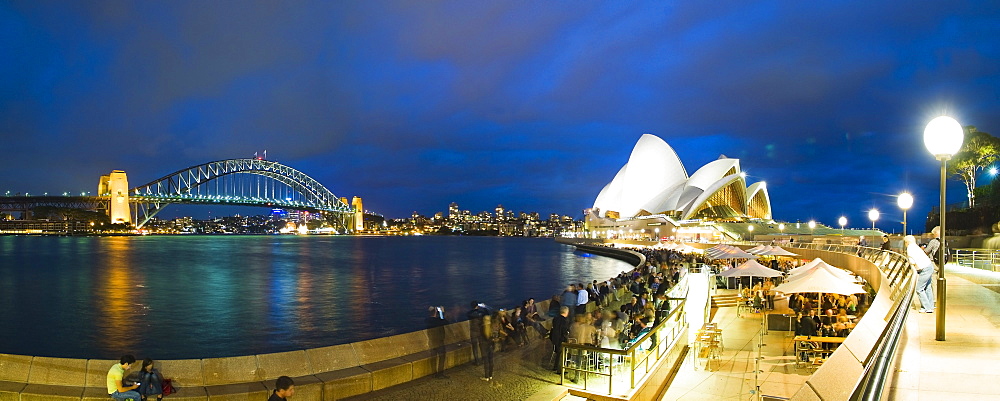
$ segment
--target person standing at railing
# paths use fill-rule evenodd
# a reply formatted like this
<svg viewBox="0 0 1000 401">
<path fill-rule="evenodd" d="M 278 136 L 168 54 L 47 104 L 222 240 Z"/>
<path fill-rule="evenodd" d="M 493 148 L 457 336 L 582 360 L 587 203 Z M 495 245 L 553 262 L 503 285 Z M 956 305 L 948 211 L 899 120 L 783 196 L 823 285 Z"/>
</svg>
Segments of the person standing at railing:
<svg viewBox="0 0 1000 401">
<path fill-rule="evenodd" d="M 915 238 L 911 235 L 907 235 L 904 239 L 904 243 L 909 261 L 915 269 L 917 273 L 916 292 L 921 305 L 919 313 L 933 313 L 935 308 L 933 289 L 931 284 L 935 268 L 934 264 L 925 252 L 916 243 Z M 930 243 L 927 248 L 930 248 Z"/>
<path fill-rule="evenodd" d="M 472 349 L 474 364 L 478 366 L 482 364 L 482 355 L 481 353 L 482 345 L 486 340 L 483 335 L 482 327 L 483 325 L 483 318 L 489 313 L 484 306 L 478 301 L 471 301 L 471 309 L 467 314 L 469 321 L 470 341 Z"/>
<path fill-rule="evenodd" d="M 940 239 L 940 227 L 936 225 L 931 231 L 933 238 L 928 242 L 923 250 L 924 253 L 929 256 L 932 260 L 936 257 L 941 244 Z"/>
<path fill-rule="evenodd" d="M 569 326 L 567 318 L 569 315 L 570 308 L 564 305 L 560 307 L 560 313 L 553 318 L 552 327 L 549 338 L 554 347 L 554 354 L 555 362 L 552 370 L 557 374 L 561 372 L 563 360 L 562 353 L 562 344 L 568 340 L 568 336 Z"/>
<path fill-rule="evenodd" d="M 597 337 L 597 331 L 595 326 L 586 320 L 589 318 L 585 315 L 577 314 L 574 321 L 569 328 L 569 340 L 575 340 L 576 344 L 593 345 Z M 588 358 L 586 351 L 576 349 L 570 351 L 575 365 L 574 377 L 570 380 L 575 383 L 579 378 L 580 369 L 584 369 Z"/>
</svg>

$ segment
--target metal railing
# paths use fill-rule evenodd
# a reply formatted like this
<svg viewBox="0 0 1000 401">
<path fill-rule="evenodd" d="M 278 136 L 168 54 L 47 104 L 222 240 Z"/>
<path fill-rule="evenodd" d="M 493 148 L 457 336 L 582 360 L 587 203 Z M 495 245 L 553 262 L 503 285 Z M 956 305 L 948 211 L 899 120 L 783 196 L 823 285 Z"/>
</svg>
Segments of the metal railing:
<svg viewBox="0 0 1000 401">
<path fill-rule="evenodd" d="M 961 266 L 975 268 L 990 271 L 1000 271 L 1000 250 L 992 249 L 954 249 L 951 256 L 956 263 Z"/>
<path fill-rule="evenodd" d="M 566 385 L 565 378 L 567 374 L 572 375 L 577 384 L 582 376 L 582 384 L 576 385 L 587 391 L 591 381 L 606 382 L 609 396 L 617 391 L 620 395 L 629 392 L 648 375 L 659 360 L 669 355 L 677 342 L 685 338 L 688 325 L 684 309 L 688 289 L 686 275 L 666 293 L 670 313 L 649 330 L 645 330 L 636 338 L 630 340 L 623 344 L 624 348 L 608 348 L 576 343 L 564 343 L 562 354 L 555 357 L 562 358 L 561 384 Z"/>
</svg>

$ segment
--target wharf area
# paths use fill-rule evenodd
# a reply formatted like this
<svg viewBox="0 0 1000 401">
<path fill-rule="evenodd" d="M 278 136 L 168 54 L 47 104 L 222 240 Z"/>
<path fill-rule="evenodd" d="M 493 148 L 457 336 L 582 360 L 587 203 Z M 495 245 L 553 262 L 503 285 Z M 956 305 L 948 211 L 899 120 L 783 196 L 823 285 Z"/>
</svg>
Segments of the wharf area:
<svg viewBox="0 0 1000 401">
<path fill-rule="evenodd" d="M 947 341 L 935 341 L 935 314 L 918 314 L 914 308 L 909 315 L 888 397 L 892 400 L 1000 400 L 1000 381 L 996 380 L 995 363 L 1000 358 L 1000 274 L 948 264 Z M 666 401 L 735 400 L 759 400 L 758 395 L 792 398 L 815 370 L 813 366 L 796 363 L 791 332 L 772 330 L 763 335 L 761 314 L 747 313 L 738 316 L 734 306 L 715 309 L 712 319 L 722 331 L 724 349 L 718 359 L 706 360 L 689 353 L 661 399 Z M 559 376 L 546 368 L 549 341 L 533 336 L 530 346 L 497 354 L 495 381 L 482 382 L 482 367 L 468 364 L 448 370 L 445 378 L 428 377 L 365 395 L 353 400 L 534 400 L 538 401 L 583 399 L 568 395 L 567 388 L 559 385 Z M 778 301 L 772 315 L 790 312 L 785 301 Z M 729 290 L 718 290 L 716 294 L 726 294 Z"/>
</svg>

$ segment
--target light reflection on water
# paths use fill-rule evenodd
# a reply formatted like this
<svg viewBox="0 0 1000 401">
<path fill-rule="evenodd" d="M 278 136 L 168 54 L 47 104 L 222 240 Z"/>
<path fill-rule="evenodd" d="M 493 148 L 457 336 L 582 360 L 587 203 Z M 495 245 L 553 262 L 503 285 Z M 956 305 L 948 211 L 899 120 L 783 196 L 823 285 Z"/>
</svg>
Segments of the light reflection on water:
<svg viewBox="0 0 1000 401">
<path fill-rule="evenodd" d="M 507 308 L 530 296 L 542 301 L 559 292 L 568 283 L 604 279 L 630 267 L 626 263 L 602 257 L 586 257 L 550 239 L 459 237 L 360 238 L 356 237 L 234 236 L 110 237 L 0 237 L 0 353 L 87 358 L 115 359 L 125 352 L 162 359 L 199 358 L 276 352 L 338 344 L 421 329 L 428 305 L 444 305 L 450 321 L 463 320 L 471 299 Z"/>
</svg>

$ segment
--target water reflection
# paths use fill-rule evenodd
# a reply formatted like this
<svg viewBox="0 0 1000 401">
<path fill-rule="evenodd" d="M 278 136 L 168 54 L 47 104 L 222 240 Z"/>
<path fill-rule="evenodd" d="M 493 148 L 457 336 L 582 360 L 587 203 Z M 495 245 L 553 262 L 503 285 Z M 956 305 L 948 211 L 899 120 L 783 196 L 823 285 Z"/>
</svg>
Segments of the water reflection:
<svg viewBox="0 0 1000 401">
<path fill-rule="evenodd" d="M 117 358 L 123 351 L 164 359 L 200 358 L 284 351 L 351 342 L 424 328 L 425 309 L 431 305 L 444 305 L 448 319 L 463 320 L 469 301 L 476 300 L 507 308 L 527 298 L 547 299 L 567 283 L 606 279 L 629 267 L 626 263 L 599 257 L 585 258 L 548 239 L 428 237 L 413 238 L 181 236 L 109 238 L 0 237 L 0 304 L 7 313 L 0 314 L 0 327 L 18 327 L 17 331 L 0 329 L 0 352 L 87 358 Z"/>
<path fill-rule="evenodd" d="M 99 348 L 107 353 L 116 350 L 126 351 L 136 348 L 138 337 L 142 335 L 141 329 L 147 326 L 138 312 L 142 305 L 136 303 L 145 300 L 143 275 L 133 268 L 130 238 L 114 237 L 107 240 L 103 245 L 103 255 L 106 274 L 98 275 L 94 293 L 99 301 L 97 304 L 101 314 L 97 318 L 97 325 L 100 330 Z"/>
</svg>

